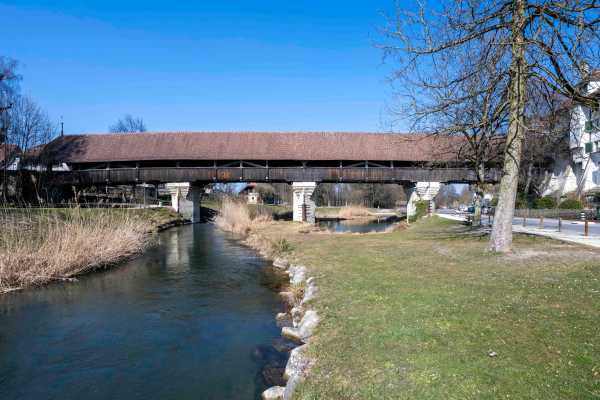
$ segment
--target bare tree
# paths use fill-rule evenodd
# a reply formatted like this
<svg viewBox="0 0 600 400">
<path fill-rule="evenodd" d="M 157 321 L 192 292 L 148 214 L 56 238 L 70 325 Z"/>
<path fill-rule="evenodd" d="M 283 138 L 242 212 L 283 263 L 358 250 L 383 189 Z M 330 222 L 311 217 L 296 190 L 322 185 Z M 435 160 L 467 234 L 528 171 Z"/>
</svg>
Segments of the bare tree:
<svg viewBox="0 0 600 400">
<path fill-rule="evenodd" d="M 38 167 L 41 161 L 39 147 L 51 141 L 58 134 L 58 127 L 50 119 L 46 112 L 28 96 L 14 96 L 11 108 L 6 113 L 8 121 L 7 126 L 6 142 L 20 150 L 20 159 L 14 182 L 15 196 L 20 200 L 24 200 L 35 194 L 37 201 L 42 201 L 39 193 L 40 185 L 43 185 L 43 175 L 39 175 L 35 178 L 24 173 L 25 166 L 33 164 Z M 32 179 L 24 179 L 28 177 Z"/>
<path fill-rule="evenodd" d="M 350 184 L 328 183 L 320 183 L 317 187 L 312 197 L 315 202 L 320 206 L 334 207 L 347 205 L 351 204 L 356 205 L 363 205 L 367 207 L 388 208 L 394 208 L 399 203 L 405 199 L 405 194 L 403 189 L 400 185 L 394 184 Z"/>
<path fill-rule="evenodd" d="M 10 125 L 8 130 L 7 141 L 18 146 L 24 152 L 36 146 L 47 143 L 55 137 L 58 131 L 56 124 L 52 123 L 48 115 L 33 99 L 28 96 L 17 96 L 12 107 L 9 111 Z"/>
<path fill-rule="evenodd" d="M 146 127 L 144 122 L 142 118 L 134 118 L 132 115 L 128 114 L 121 118 L 114 124 L 109 127 L 109 131 L 113 133 L 127 133 L 146 132 Z"/>
<path fill-rule="evenodd" d="M 571 116 L 571 102 L 554 92 L 547 85 L 538 85 L 533 80 L 529 85 L 526 109 L 526 128 L 524 136 L 519 183 L 519 191 L 526 197 L 540 197 L 551 175 L 547 172 L 553 170 L 557 160 L 570 159 L 569 146 L 569 137 L 566 133 L 570 130 Z M 546 171 L 542 174 L 538 172 Z"/>
<path fill-rule="evenodd" d="M 454 185 L 450 184 L 443 184 L 435 198 L 436 206 L 443 207 L 457 207 L 459 200 L 460 196 L 456 189 Z"/>
<path fill-rule="evenodd" d="M 491 112 L 482 112 L 483 118 L 477 121 L 481 128 L 504 135 L 503 174 L 500 185 L 499 200 L 489 245 L 491 251 L 510 251 L 512 243 L 512 221 L 518 185 L 523 141 L 528 124 L 526 103 L 529 82 L 533 81 L 566 98 L 596 107 L 597 101 L 589 96 L 584 85 L 578 84 L 587 78 L 588 66 L 598 66 L 600 59 L 600 6 L 597 0 L 549 1 L 545 0 L 452 0 L 430 7 L 420 2 L 417 11 L 399 9 L 386 32 L 390 42 L 384 45 L 387 54 L 394 56 L 399 64 L 395 77 L 408 89 L 405 93 L 409 99 L 407 110 L 419 122 L 415 127 L 430 128 L 440 127 L 440 109 L 467 106 L 477 96 L 491 96 Z"/>
<path fill-rule="evenodd" d="M 4 112 L 10 108 L 12 96 L 18 91 L 18 83 L 21 79 L 17 72 L 17 62 L 14 60 L 0 55 L 0 113 Z"/>
<path fill-rule="evenodd" d="M 8 113 L 13 106 L 14 98 L 18 90 L 18 84 L 20 77 L 17 73 L 17 61 L 0 55 L 0 145 L 2 145 L 3 157 L 4 161 L 2 167 L 2 199 L 5 203 L 7 199 L 7 190 L 8 182 L 7 178 L 8 156 L 7 136 L 10 123 L 10 119 Z"/>
</svg>

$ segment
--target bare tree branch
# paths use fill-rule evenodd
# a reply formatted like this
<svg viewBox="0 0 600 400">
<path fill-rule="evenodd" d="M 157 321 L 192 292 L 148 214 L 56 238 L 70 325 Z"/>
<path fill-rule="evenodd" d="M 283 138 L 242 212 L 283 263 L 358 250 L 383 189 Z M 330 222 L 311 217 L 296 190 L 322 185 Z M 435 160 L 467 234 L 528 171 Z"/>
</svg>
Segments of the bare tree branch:
<svg viewBox="0 0 600 400">
<path fill-rule="evenodd" d="M 109 127 L 109 131 L 112 133 L 127 133 L 146 132 L 146 127 L 144 122 L 142 118 L 135 118 L 129 114 L 120 119 L 114 124 Z"/>
</svg>

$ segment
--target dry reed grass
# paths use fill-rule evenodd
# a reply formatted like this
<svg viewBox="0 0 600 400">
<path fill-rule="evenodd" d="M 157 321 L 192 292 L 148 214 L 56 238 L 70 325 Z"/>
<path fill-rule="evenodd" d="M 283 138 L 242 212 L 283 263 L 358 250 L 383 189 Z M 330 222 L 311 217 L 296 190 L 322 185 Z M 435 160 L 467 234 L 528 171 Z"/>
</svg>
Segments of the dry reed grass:
<svg viewBox="0 0 600 400">
<path fill-rule="evenodd" d="M 268 223 L 272 221 L 272 215 L 264 213 L 253 215 L 246 204 L 229 198 L 227 198 L 222 201 L 219 214 L 215 219 L 215 224 L 223 230 L 242 235 L 247 235 L 251 230 L 254 227 Z"/>
<path fill-rule="evenodd" d="M 0 292 L 41 285 L 54 280 L 66 280 L 89 271 L 102 268 L 139 253 L 148 245 L 152 226 L 148 221 L 125 210 L 85 210 L 79 209 L 57 210 L 16 210 L 2 209 L 0 213 L 0 224 L 3 228 L 0 232 Z"/>
<path fill-rule="evenodd" d="M 373 214 L 365 207 L 361 205 L 350 205 L 346 206 L 340 208 L 338 215 L 339 218 L 349 219 L 353 218 L 362 217 L 369 217 Z"/>
<path fill-rule="evenodd" d="M 305 290 L 305 286 L 306 285 L 303 284 L 299 285 L 290 285 L 287 289 L 287 291 L 291 293 L 291 296 L 293 300 L 293 304 L 296 305 L 300 304 L 300 303 L 304 297 Z"/>
</svg>

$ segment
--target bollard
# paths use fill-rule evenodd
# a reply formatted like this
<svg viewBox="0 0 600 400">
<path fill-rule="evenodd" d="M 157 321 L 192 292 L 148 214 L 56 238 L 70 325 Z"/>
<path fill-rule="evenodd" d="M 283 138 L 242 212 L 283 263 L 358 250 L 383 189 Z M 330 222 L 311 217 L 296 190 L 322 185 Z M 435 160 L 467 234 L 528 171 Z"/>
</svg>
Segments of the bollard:
<svg viewBox="0 0 600 400">
<path fill-rule="evenodd" d="M 560 215 L 558 218 L 558 232 L 561 232 L 562 225 L 562 221 Z"/>
<path fill-rule="evenodd" d="M 586 219 L 584 223 L 584 235 L 586 238 L 589 234 L 589 229 L 588 220 Z"/>
<path fill-rule="evenodd" d="M 542 229 L 544 228 L 544 216 L 542 216 L 544 215 L 540 216 L 539 228 Z"/>
</svg>

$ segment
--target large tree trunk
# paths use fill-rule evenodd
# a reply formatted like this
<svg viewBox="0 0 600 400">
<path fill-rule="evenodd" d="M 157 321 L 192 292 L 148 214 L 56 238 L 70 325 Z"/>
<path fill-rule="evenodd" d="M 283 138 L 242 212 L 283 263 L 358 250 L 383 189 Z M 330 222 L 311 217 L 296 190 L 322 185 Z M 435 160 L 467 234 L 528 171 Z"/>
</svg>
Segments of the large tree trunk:
<svg viewBox="0 0 600 400">
<path fill-rule="evenodd" d="M 499 197 L 489 244 L 489 250 L 497 252 L 510 252 L 512 243 L 512 223 L 518 186 L 519 171 L 524 133 L 524 117 L 526 70 L 524 34 L 525 22 L 525 0 L 515 0 L 513 4 L 512 47 L 512 59 L 510 71 L 511 79 L 509 93 L 510 103 L 509 128 L 504 155 L 503 175 L 501 180 Z"/>
</svg>

